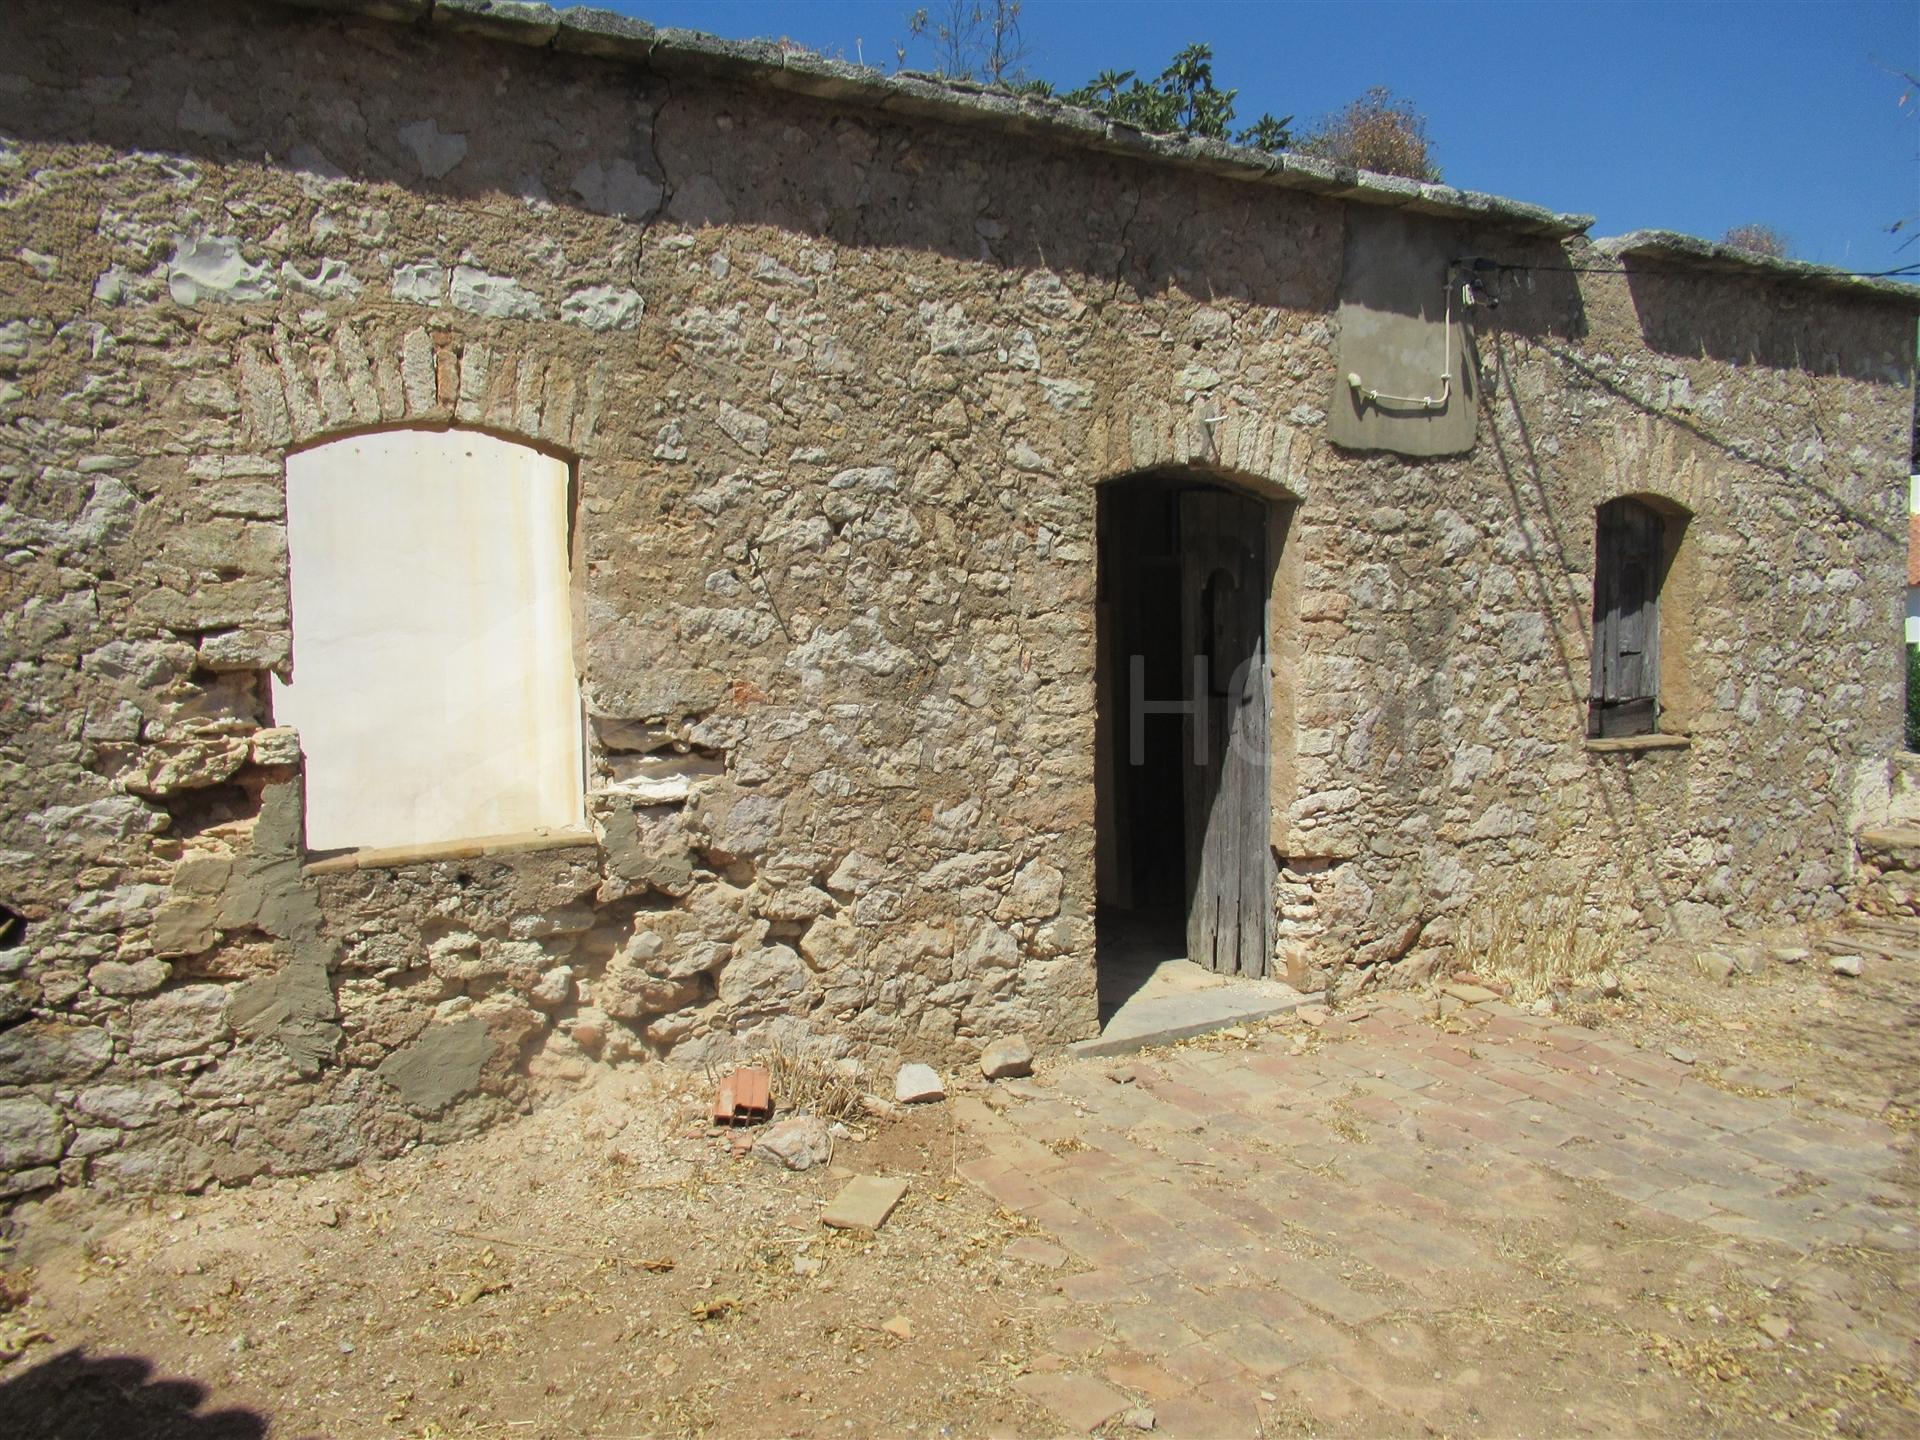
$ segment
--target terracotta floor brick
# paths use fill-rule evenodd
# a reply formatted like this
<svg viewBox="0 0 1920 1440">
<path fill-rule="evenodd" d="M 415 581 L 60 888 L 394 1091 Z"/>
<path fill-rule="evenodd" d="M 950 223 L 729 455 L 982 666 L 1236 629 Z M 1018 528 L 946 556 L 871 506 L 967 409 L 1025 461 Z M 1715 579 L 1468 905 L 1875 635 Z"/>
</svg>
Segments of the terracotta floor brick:
<svg viewBox="0 0 1920 1440">
<path fill-rule="evenodd" d="M 1112 1318 L 1111 1323 L 1115 1333 L 1122 1342 L 1144 1356 L 1160 1357 L 1195 1344 L 1202 1338 L 1193 1330 L 1171 1317 L 1160 1305 L 1149 1304 L 1135 1307 Z"/>
<path fill-rule="evenodd" d="M 1111 1347 L 1112 1341 L 1102 1332 L 1090 1327 L 1077 1325 L 1063 1328 L 1048 1335 L 1045 1342 L 1048 1348 L 1056 1354 L 1071 1359 L 1098 1354 Z"/>
<path fill-rule="evenodd" d="M 1319 1363 L 1297 1367 L 1276 1378 L 1269 1389 L 1324 1425 L 1338 1425 L 1375 1409 L 1378 1402 L 1375 1397 L 1334 1368 Z"/>
<path fill-rule="evenodd" d="M 1129 1302 L 1138 1298 L 1138 1289 L 1132 1278 L 1120 1271 L 1103 1269 L 1066 1277 L 1061 1283 L 1061 1291 L 1077 1302 L 1102 1306 Z"/>
<path fill-rule="evenodd" d="M 1154 1433 L 1176 1440 L 1251 1440 L 1259 1434 L 1257 1418 L 1250 1405 L 1226 1404 L 1201 1392 L 1189 1392 L 1155 1406 L 1156 1425 Z"/>
<path fill-rule="evenodd" d="M 1038 1402 L 1070 1429 L 1079 1433 L 1090 1433 L 1130 1407 L 1131 1403 L 1126 1396 L 1104 1381 L 1089 1375 L 1072 1372 L 1050 1374 L 1028 1374 L 1015 1381 L 1015 1387 Z"/>
<path fill-rule="evenodd" d="M 1034 1237 L 1024 1237 L 1008 1243 L 1004 1253 L 1010 1259 L 1051 1270 L 1061 1268 L 1069 1259 L 1067 1251 L 1060 1247 Z"/>
<path fill-rule="evenodd" d="M 1309 1306 L 1348 1324 L 1364 1324 L 1386 1313 L 1394 1304 L 1389 1298 L 1358 1290 L 1322 1263 L 1287 1256 L 1268 1266 L 1268 1273 L 1275 1283 Z"/>
<path fill-rule="evenodd" d="M 1143 1060 L 1070 1063 L 1002 1111 L 966 1109 L 969 1148 L 960 1173 L 1044 1226 L 1048 1235 L 1019 1243 L 1037 1257 L 1071 1256 L 1056 1304 L 1094 1306 L 1098 1329 L 1062 1309 L 1043 1356 L 1055 1369 L 1020 1382 L 1061 1424 L 1081 1428 L 1123 1391 L 1155 1408 L 1159 1434 L 1216 1436 L 1278 1434 L 1304 1416 L 1336 1433 L 1486 1432 L 1492 1416 L 1529 1414 L 1466 1314 L 1548 1283 L 1508 1241 L 1564 1224 L 1594 1204 L 1670 1244 L 1682 1226 L 1697 1226 L 1679 1247 L 1646 1254 L 1679 1276 L 1703 1276 L 1762 1245 L 1754 1286 L 1819 1284 L 1819 1269 L 1785 1258 L 1810 1246 L 1866 1243 L 1920 1251 L 1920 1233 L 1892 1235 L 1886 1196 L 1899 1182 L 1892 1132 L 1879 1120 L 1827 1114 L 1791 1098 L 1730 1095 L 1661 1056 L 1555 1020 L 1477 1009 L 1448 1021 L 1479 1027 L 1459 1036 L 1437 1030 L 1417 997 L 1390 997 L 1358 1024 L 1325 1026 L 1313 1051 L 1291 1054 L 1284 1029 L 1233 1049 L 1197 1047 Z M 1906 1330 L 1849 1307 L 1861 1300 L 1838 1270 L 1824 1311 L 1782 1309 L 1867 1363 L 1896 1363 Z M 1607 1269 L 1608 1236 L 1557 1257 L 1571 1287 L 1554 1298 L 1631 1324 L 1646 1295 Z M 1657 1366 L 1584 1413 L 1583 1434 L 1664 1418 Z M 1138 1078 L 1116 1085 L 1108 1073 L 1125 1068 Z"/>
<path fill-rule="evenodd" d="M 1254 1376 L 1267 1379 L 1315 1357 L 1308 1349 L 1260 1323 L 1251 1322 L 1233 1326 L 1216 1336 L 1213 1343 Z"/>
<path fill-rule="evenodd" d="M 1055 1198 L 1048 1190 L 1023 1175 L 1014 1174 L 1005 1176 L 985 1188 L 998 1204 L 1009 1210 L 1024 1212 L 1035 1210 Z"/>
<path fill-rule="evenodd" d="M 1242 1374 L 1239 1364 L 1214 1343 L 1201 1342 L 1167 1353 L 1160 1362 L 1168 1372 L 1196 1387 L 1205 1387 L 1215 1382 L 1234 1378 Z"/>
<path fill-rule="evenodd" d="M 1234 1323 L 1238 1317 L 1228 1312 L 1215 1297 L 1230 1287 L 1220 1286 L 1199 1287 L 1170 1272 L 1146 1281 L 1137 1292 L 1143 1307 L 1153 1313 L 1178 1321 L 1203 1339 Z"/>
<path fill-rule="evenodd" d="M 1134 1358 L 1108 1364 L 1103 1373 L 1110 1382 L 1152 1402 L 1163 1401 L 1187 1392 L 1191 1387 L 1187 1381 L 1170 1373 L 1162 1366 L 1150 1360 Z"/>
</svg>

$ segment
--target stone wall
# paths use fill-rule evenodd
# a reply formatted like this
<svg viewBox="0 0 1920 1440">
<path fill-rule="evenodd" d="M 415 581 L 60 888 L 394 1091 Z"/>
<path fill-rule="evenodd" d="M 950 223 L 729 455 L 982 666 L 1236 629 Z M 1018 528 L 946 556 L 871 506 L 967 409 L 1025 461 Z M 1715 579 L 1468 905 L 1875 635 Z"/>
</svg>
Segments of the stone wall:
<svg viewBox="0 0 1920 1440">
<path fill-rule="evenodd" d="M 723 65 L 704 78 L 414 24 L 248 3 L 21 3 L 0 75 L 0 545 L 5 546 L 0 899 L 16 917 L 0 966 L 0 1191 L 73 1183 L 161 1190 L 353 1162 L 479 1127 L 590 1061 L 663 1055 L 693 1065 L 776 1043 L 958 1064 L 1010 1029 L 1050 1046 L 1090 1033 L 1094 1017 L 1094 496 L 1103 479 L 1178 465 L 1265 493 L 1290 510 L 1272 608 L 1281 956 L 1298 984 L 1339 989 L 1420 978 L 1449 955 L 1463 917 L 1507 892 L 1560 895 L 1590 921 L 1646 933 L 1825 912 L 1843 903 L 1855 803 L 1899 733 L 1898 609 L 1914 329 L 1903 305 L 1624 259 L 1460 205 L 1418 223 L 1507 266 L 1469 341 L 1482 421 L 1473 451 L 1438 461 L 1338 450 L 1324 438 L 1349 201 L 1153 158 L 787 95 Z M 302 862 L 297 737 L 271 723 L 267 673 L 292 662 L 283 501 L 288 450 L 360 428 L 464 424 L 558 451 L 575 465 L 576 653 L 589 717 L 591 841 L 451 848 L 407 859 Z M 1692 510 L 1669 637 L 1686 749 L 1605 752 L 1583 746 L 1594 506 L 1647 490 Z"/>
</svg>

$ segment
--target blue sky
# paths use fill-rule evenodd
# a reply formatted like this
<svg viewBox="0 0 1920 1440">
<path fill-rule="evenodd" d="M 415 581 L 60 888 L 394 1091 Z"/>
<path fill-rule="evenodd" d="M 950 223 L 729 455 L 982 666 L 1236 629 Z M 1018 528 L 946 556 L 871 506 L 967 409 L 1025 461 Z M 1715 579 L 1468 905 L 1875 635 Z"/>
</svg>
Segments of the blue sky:
<svg viewBox="0 0 1920 1440">
<path fill-rule="evenodd" d="M 1022 18 L 1032 73 L 1069 89 L 1107 67 L 1157 74 L 1174 51 L 1195 40 L 1214 46 L 1216 84 L 1239 90 L 1238 113 L 1249 120 L 1265 109 L 1307 123 L 1379 83 L 1416 102 L 1448 182 L 1597 217 L 1594 235 L 1663 227 L 1716 238 L 1736 223 L 1768 223 L 1787 234 L 1796 257 L 1863 271 L 1920 262 L 1920 239 L 1903 249 L 1886 225 L 1920 210 L 1920 94 L 1900 105 L 1906 86 L 1896 71 L 1920 72 L 1920 0 L 1842 0 L 1819 4 L 1513 0 L 1026 0 Z M 891 70 L 904 43 L 910 68 L 930 68 L 930 51 L 909 38 L 906 0 L 596 0 L 656 24 L 685 26 L 733 38 L 786 37 L 820 51 Z"/>
</svg>

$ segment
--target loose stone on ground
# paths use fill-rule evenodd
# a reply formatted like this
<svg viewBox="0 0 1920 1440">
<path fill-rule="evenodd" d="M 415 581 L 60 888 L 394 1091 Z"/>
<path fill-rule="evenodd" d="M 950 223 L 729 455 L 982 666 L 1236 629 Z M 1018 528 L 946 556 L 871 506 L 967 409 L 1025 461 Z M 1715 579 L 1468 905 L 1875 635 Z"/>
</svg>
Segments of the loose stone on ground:
<svg viewBox="0 0 1920 1440">
<path fill-rule="evenodd" d="M 833 1138 L 826 1122 L 817 1116 L 801 1115 L 776 1121 L 755 1132 L 752 1141 L 752 1153 L 755 1159 L 791 1170 L 803 1171 L 829 1161 L 833 1146 Z"/>
<path fill-rule="evenodd" d="M 907 1104 L 929 1103 L 946 1099 L 946 1091 L 939 1074 L 930 1066 L 918 1062 L 900 1066 L 896 1078 L 896 1103 Z"/>
<path fill-rule="evenodd" d="M 982 1053 L 980 1064 L 982 1075 L 990 1081 L 1029 1075 L 1032 1071 L 1033 1053 L 1024 1036 L 1014 1035 L 991 1042 Z"/>
</svg>

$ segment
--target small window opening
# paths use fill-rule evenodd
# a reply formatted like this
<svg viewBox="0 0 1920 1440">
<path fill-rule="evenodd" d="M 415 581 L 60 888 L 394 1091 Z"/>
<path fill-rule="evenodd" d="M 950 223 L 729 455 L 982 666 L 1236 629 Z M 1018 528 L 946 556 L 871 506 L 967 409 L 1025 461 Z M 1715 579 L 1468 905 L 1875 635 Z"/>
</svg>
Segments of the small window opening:
<svg viewBox="0 0 1920 1440">
<path fill-rule="evenodd" d="M 11 906 L 0 904 L 0 950 L 16 948 L 24 943 L 27 931 L 27 923 L 25 917 Z"/>
<path fill-rule="evenodd" d="M 1660 512 L 1638 499 L 1622 498 L 1601 506 L 1597 512 L 1594 585 L 1593 681 L 1589 709 L 1588 736 L 1606 738 L 1653 734 L 1659 730 L 1659 600 L 1668 560 L 1668 521 Z"/>
</svg>

